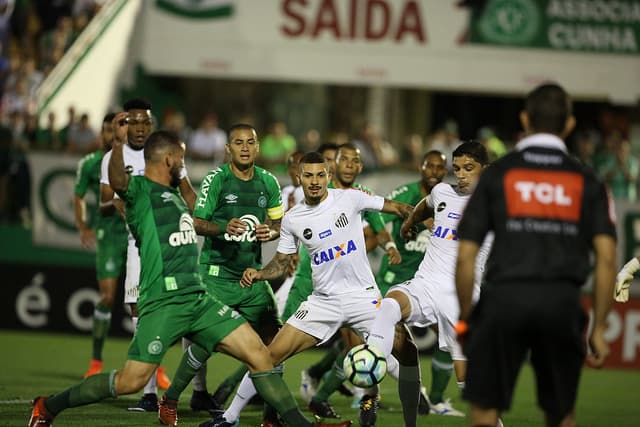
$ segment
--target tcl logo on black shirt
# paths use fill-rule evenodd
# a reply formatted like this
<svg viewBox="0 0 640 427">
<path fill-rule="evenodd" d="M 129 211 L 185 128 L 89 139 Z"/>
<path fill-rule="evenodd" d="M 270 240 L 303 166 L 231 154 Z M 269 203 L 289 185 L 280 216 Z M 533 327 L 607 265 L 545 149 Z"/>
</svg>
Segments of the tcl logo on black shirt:
<svg viewBox="0 0 640 427">
<path fill-rule="evenodd" d="M 492 230 L 495 234 L 493 247 L 487 263 L 485 280 L 488 286 L 513 283 L 536 283 L 542 281 L 549 283 L 568 283 L 579 286 L 585 282 L 590 270 L 590 255 L 594 236 L 600 234 L 615 235 L 615 228 L 610 215 L 610 201 L 604 185 L 594 173 L 569 156 L 558 138 L 556 142 L 533 141 L 495 162 L 481 176 L 477 186 L 468 203 L 459 224 L 457 236 L 459 240 L 472 240 L 481 245 L 486 234 Z"/>
<path fill-rule="evenodd" d="M 534 217 L 577 222 L 580 217 L 580 211 L 584 186 L 584 180 L 580 173 L 556 171 L 547 171 L 528 169 L 511 169 L 504 175 L 504 183 L 507 213 L 507 217 Z"/>
</svg>

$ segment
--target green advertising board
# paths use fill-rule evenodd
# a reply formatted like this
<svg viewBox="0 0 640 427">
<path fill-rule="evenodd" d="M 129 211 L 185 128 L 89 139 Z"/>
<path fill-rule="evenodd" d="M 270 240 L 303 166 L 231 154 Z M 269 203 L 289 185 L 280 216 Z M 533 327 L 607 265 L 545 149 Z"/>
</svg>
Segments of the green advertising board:
<svg viewBox="0 0 640 427">
<path fill-rule="evenodd" d="M 474 8 L 471 15 L 469 42 L 474 44 L 499 45 L 569 51 L 635 55 L 639 53 L 640 29 L 640 1 L 626 0 L 488 0 L 483 7 Z"/>
</svg>

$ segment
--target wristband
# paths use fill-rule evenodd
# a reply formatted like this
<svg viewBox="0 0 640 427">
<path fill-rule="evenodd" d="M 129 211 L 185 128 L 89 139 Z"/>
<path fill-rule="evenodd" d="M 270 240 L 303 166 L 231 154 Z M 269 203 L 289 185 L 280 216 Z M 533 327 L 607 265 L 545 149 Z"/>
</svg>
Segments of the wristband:
<svg viewBox="0 0 640 427">
<path fill-rule="evenodd" d="M 632 259 L 624 265 L 623 270 L 627 272 L 632 275 L 636 273 L 640 268 L 640 261 L 636 258 L 638 257 L 635 257 Z"/>
<path fill-rule="evenodd" d="M 464 320 L 459 320 L 455 326 L 455 329 L 457 336 L 461 336 L 465 335 L 468 331 L 468 325 L 466 321 Z"/>
<path fill-rule="evenodd" d="M 397 250 L 397 247 L 394 241 L 393 240 L 389 240 L 384 246 L 384 250 L 387 251 L 391 248 L 396 248 Z"/>
</svg>

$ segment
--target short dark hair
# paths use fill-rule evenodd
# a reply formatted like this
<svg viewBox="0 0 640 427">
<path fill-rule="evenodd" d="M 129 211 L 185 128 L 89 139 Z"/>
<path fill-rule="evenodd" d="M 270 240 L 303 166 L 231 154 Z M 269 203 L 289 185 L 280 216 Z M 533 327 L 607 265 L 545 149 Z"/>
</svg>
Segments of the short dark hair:
<svg viewBox="0 0 640 427">
<path fill-rule="evenodd" d="M 314 151 L 311 152 L 309 152 L 305 153 L 299 163 L 300 170 L 302 170 L 303 165 L 306 164 L 325 164 L 326 167 L 326 162 L 323 156 L 320 152 Z"/>
<path fill-rule="evenodd" d="M 453 152 L 452 156 L 453 158 L 465 156 L 465 155 L 473 159 L 482 165 L 487 165 L 489 161 L 488 153 L 484 145 L 477 141 L 467 141 L 459 145 Z"/>
<path fill-rule="evenodd" d="M 334 143 L 330 142 L 325 142 L 320 145 L 316 150 L 318 152 L 322 154 L 324 154 L 326 151 L 333 150 L 337 151 L 338 147 L 338 145 Z"/>
<path fill-rule="evenodd" d="M 354 144 L 350 142 L 338 146 L 337 150 L 340 151 L 338 150 L 344 149 L 356 151 L 360 152 L 360 149 Z"/>
<path fill-rule="evenodd" d="M 572 102 L 570 97 L 566 91 L 560 86 L 554 83 L 547 83 L 537 87 L 527 95 L 525 103 L 525 109 L 529 119 L 529 124 L 532 130 L 536 132 L 545 132 L 554 134 L 558 134 L 562 133 L 565 127 L 566 120 L 572 115 Z"/>
<path fill-rule="evenodd" d="M 237 130 L 247 130 L 252 131 L 257 133 L 256 129 L 251 125 L 244 123 L 236 123 L 229 128 L 228 135 L 228 142 L 230 142 L 232 133 Z"/>
<path fill-rule="evenodd" d="M 158 160 L 158 156 L 167 150 L 180 149 L 182 148 L 179 136 L 175 132 L 164 130 L 159 130 L 151 133 L 146 140 L 144 146 L 144 157 L 146 162 L 154 162 Z"/>
<path fill-rule="evenodd" d="M 446 155 L 440 151 L 438 150 L 430 150 L 424 154 L 422 160 L 423 162 L 429 157 L 433 155 L 441 157 L 445 162 L 446 160 Z"/>
<path fill-rule="evenodd" d="M 113 120 L 114 119 L 116 114 L 112 112 L 108 112 L 103 118 L 103 123 L 108 123 L 110 124 Z"/>
<path fill-rule="evenodd" d="M 128 112 L 132 110 L 151 110 L 152 106 L 147 100 L 140 98 L 134 98 L 126 101 L 123 106 L 124 111 Z"/>
</svg>

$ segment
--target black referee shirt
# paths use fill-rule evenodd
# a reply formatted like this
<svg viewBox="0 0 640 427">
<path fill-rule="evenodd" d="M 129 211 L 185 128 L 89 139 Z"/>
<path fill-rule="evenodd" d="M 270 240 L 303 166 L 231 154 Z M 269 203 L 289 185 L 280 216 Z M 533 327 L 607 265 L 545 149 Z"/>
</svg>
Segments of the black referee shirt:
<svg viewBox="0 0 640 427">
<path fill-rule="evenodd" d="M 517 282 L 521 283 L 558 282 L 570 283 L 580 286 L 585 282 L 590 270 L 590 255 L 593 237 L 599 234 L 607 234 L 615 237 L 615 217 L 613 204 L 604 185 L 593 172 L 568 155 L 563 141 L 552 134 L 535 134 L 520 141 L 516 146 L 516 150 L 495 162 L 484 171 L 466 207 L 458 228 L 458 239 L 472 240 L 481 245 L 487 232 L 491 230 L 496 234 L 492 250 L 487 262 L 485 280 L 489 286 Z"/>
</svg>

